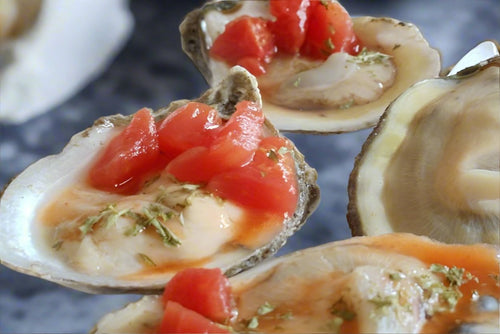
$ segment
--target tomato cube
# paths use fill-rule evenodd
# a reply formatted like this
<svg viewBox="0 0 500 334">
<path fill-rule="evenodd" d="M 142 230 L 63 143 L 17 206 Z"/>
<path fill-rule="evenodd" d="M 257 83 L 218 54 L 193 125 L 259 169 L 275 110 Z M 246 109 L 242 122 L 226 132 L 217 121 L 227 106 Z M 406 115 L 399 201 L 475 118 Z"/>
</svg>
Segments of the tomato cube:
<svg viewBox="0 0 500 334">
<path fill-rule="evenodd" d="M 233 309 L 233 302 L 230 284 L 228 280 L 219 268 L 212 269 L 202 268 L 189 268 L 177 273 L 167 284 L 164 291 L 163 298 L 165 302 L 174 301 L 189 309 L 194 311 L 211 320 L 221 323 L 227 322 L 232 315 Z"/>
<path fill-rule="evenodd" d="M 157 332 L 161 334 L 180 333 L 230 333 L 228 330 L 218 325 L 196 312 L 186 308 L 175 302 L 169 301 L 166 303 L 164 316 Z"/>
<path fill-rule="evenodd" d="M 334 52 L 346 52 L 352 54 L 356 54 L 359 50 L 359 42 L 354 33 L 352 21 L 347 11 L 339 3 L 325 0 L 326 1 L 314 1 L 311 6 L 309 14 L 309 22 L 306 33 L 305 41 L 300 52 L 302 55 L 316 59 L 325 59 Z"/>
<path fill-rule="evenodd" d="M 134 193 L 140 189 L 149 173 L 162 168 L 165 163 L 159 149 L 156 127 L 153 117 L 148 109 L 143 108 L 135 114 L 130 124 L 119 134 L 108 143 L 103 152 L 90 168 L 88 175 L 89 183 L 95 188 L 107 191 L 119 193 Z"/>
<path fill-rule="evenodd" d="M 263 66 L 265 64 L 270 62 L 276 51 L 273 35 L 268 26 L 268 21 L 262 18 L 248 16 L 244 15 L 232 21 L 227 24 L 223 33 L 217 37 L 210 50 L 210 55 L 214 58 L 227 62 L 231 67 L 240 63 L 240 60 L 246 59 L 245 62 L 247 62 L 251 59 Z"/>
<path fill-rule="evenodd" d="M 289 0 L 285 1 L 281 0 L 270 0 L 270 12 L 276 19 L 270 24 L 270 28 L 274 35 L 276 45 L 279 51 L 290 54 L 294 54 L 298 53 L 305 39 L 308 17 L 307 12 L 311 2 L 310 0 Z"/>
</svg>

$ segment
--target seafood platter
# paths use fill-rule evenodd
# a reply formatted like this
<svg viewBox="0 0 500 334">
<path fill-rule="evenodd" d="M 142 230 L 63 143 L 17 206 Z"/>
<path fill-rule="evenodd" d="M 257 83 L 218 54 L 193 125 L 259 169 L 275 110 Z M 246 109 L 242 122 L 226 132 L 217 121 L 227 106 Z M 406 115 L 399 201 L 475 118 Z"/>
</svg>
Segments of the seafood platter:
<svg viewBox="0 0 500 334">
<path fill-rule="evenodd" d="M 500 333 L 500 45 L 492 39 L 480 41 L 450 67 L 442 66 L 442 51 L 432 46 L 416 24 L 384 16 L 352 16 L 339 0 L 211 0 L 185 13 L 178 29 L 179 47 L 208 86 L 197 96 L 165 101 L 160 108 L 140 107 L 127 116 L 120 113 L 98 117 L 91 126 L 73 135 L 61 151 L 34 162 L 7 184 L 0 196 L 0 263 L 11 270 L 87 294 L 136 294 L 138 299 L 101 316 L 87 331 L 97 333 Z M 284 253 L 279 251 L 311 224 L 311 217 L 323 205 L 326 192 L 320 185 L 321 172 L 311 165 L 307 154 L 294 141 L 295 135 L 324 138 L 362 131 L 369 133 L 352 162 L 345 192 L 348 199 L 344 224 L 351 236 Z"/>
</svg>

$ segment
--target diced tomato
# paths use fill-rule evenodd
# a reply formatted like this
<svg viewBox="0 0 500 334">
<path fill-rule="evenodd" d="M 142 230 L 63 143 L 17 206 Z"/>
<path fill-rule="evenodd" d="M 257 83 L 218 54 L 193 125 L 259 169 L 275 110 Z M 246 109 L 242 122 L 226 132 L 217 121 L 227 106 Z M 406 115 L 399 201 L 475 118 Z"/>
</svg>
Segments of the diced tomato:
<svg viewBox="0 0 500 334">
<path fill-rule="evenodd" d="M 218 325 L 194 311 L 184 307 L 178 303 L 171 301 L 166 303 L 164 316 L 157 332 L 161 334 L 180 333 L 230 333 L 228 330 Z"/>
<path fill-rule="evenodd" d="M 230 118 L 220 129 L 211 146 L 207 148 L 201 147 L 197 147 L 186 151 L 170 162 L 165 171 L 170 173 L 181 182 L 200 183 L 208 182 L 213 176 L 225 171 L 235 168 L 243 166 L 252 160 L 254 153 L 257 148 L 262 137 L 262 128 L 264 121 L 264 115 L 261 109 L 255 103 L 247 101 L 237 103 L 235 112 Z"/>
<path fill-rule="evenodd" d="M 274 38 L 268 26 L 268 21 L 262 18 L 248 16 L 244 15 L 228 23 L 225 28 L 224 32 L 217 37 L 210 50 L 210 55 L 215 58 L 222 60 L 233 66 L 240 63 L 240 60 L 245 59 L 247 63 L 249 58 L 263 67 L 265 64 L 270 62 L 276 50 L 274 42 Z M 256 75 L 259 73 L 253 73 Z"/>
<path fill-rule="evenodd" d="M 143 108 L 135 114 L 130 124 L 119 134 L 110 141 L 99 158 L 93 164 L 90 169 L 88 176 L 89 183 L 95 188 L 112 192 L 129 194 L 137 191 L 141 188 L 147 177 L 154 171 L 159 170 L 165 166 L 165 161 L 160 153 L 156 128 L 154 120 L 148 108 Z"/>
<path fill-rule="evenodd" d="M 216 135 L 217 131 L 222 124 L 222 120 L 216 110 L 208 105 L 196 102 L 191 102 L 171 113 L 166 119 L 164 119 L 158 127 L 158 137 L 160 150 L 166 155 L 172 158 L 193 147 L 202 146 L 206 147 L 210 146 Z"/>
<path fill-rule="evenodd" d="M 307 11 L 311 3 L 311 0 L 270 0 L 270 13 L 275 17 L 275 21 L 271 22 L 270 28 L 274 35 L 276 45 L 279 51 L 290 54 L 294 54 L 298 53 L 305 39 L 307 23 Z"/>
<path fill-rule="evenodd" d="M 266 72 L 266 68 L 264 64 L 259 59 L 252 57 L 246 57 L 239 59 L 236 65 L 242 66 L 255 76 L 259 76 L 265 74 Z"/>
<path fill-rule="evenodd" d="M 242 168 L 231 170 L 213 177 L 207 185 L 208 190 L 218 196 L 238 203 L 245 207 L 277 214 L 281 216 L 290 216 L 295 210 L 298 198 L 298 187 L 293 158 L 290 152 L 292 146 L 286 139 L 279 137 L 265 137 L 261 142 L 252 162 Z"/>
<path fill-rule="evenodd" d="M 166 285 L 163 296 L 164 302 L 173 301 L 178 303 L 185 307 L 198 313 L 207 318 L 220 323 L 226 323 L 232 315 L 233 305 L 230 283 L 219 268 L 210 269 L 204 268 L 188 268 L 177 273 Z"/>
<path fill-rule="evenodd" d="M 359 42 L 354 33 L 352 21 L 347 11 L 337 2 L 324 1 L 315 1 L 310 5 L 309 22 L 306 33 L 305 41 L 301 49 L 301 55 L 317 59 L 325 59 L 334 52 L 346 52 L 352 54 L 358 53 L 359 49 Z"/>
</svg>

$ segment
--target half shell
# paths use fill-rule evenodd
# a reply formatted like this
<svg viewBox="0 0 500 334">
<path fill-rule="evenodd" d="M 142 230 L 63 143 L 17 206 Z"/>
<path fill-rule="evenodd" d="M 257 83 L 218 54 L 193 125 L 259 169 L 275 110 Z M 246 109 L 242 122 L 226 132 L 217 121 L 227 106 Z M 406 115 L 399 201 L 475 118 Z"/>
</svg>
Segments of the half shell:
<svg viewBox="0 0 500 334">
<path fill-rule="evenodd" d="M 453 76 L 420 82 L 408 90 L 392 103 L 362 148 L 350 177 L 348 219 L 353 235 L 375 235 L 393 232 L 408 232 L 427 236 L 446 242 L 475 243 L 482 242 L 496 244 L 500 243 L 500 86 L 500 58 L 496 57 L 464 70 Z"/>
<path fill-rule="evenodd" d="M 488 332 L 496 332 L 500 329 L 498 307 L 500 292 L 492 276 L 498 275 L 498 248 L 482 245 L 449 245 L 408 234 L 390 234 L 382 236 L 353 238 L 300 251 L 266 262 L 230 279 L 238 313 L 237 319 L 228 324 L 237 332 L 290 333 L 357 333 L 417 333 L 421 332 L 454 333 L 463 328 L 475 328 Z M 153 333 L 163 317 L 163 303 L 160 297 L 148 296 L 116 312 L 103 316 L 92 332 L 101 333 Z M 451 272 L 457 274 L 453 280 Z"/>
<path fill-rule="evenodd" d="M 283 106 L 272 102 L 263 95 L 263 100 L 266 114 L 277 128 L 285 131 L 315 133 L 333 133 L 348 132 L 373 126 L 391 101 L 413 84 L 421 80 L 438 76 L 440 71 L 440 55 L 435 49 L 431 48 L 415 25 L 390 18 L 353 17 L 354 30 L 361 42 L 369 50 L 383 53 L 389 57 L 395 69 L 394 82 L 377 98 L 368 103 L 353 105 L 349 103 L 330 107 L 302 108 L 297 105 Z M 216 37 L 224 31 L 225 24 L 237 17 L 244 15 L 257 16 L 272 19 L 267 1 L 209 1 L 204 6 L 189 13 L 180 26 L 183 49 L 198 68 L 210 85 L 215 85 L 229 69 L 227 65 L 210 57 L 209 50 Z M 295 83 L 300 82 L 302 72 L 289 78 L 281 75 L 286 71 L 278 70 L 278 82 L 287 82 L 291 80 L 292 84 L 287 85 L 288 96 L 308 95 L 307 89 L 300 90 Z M 341 83 L 340 86 L 352 85 L 353 89 L 345 94 L 354 95 L 359 91 L 367 90 L 365 78 L 356 82 Z M 323 81 L 327 82 L 333 77 L 342 75 L 327 74 Z M 353 60 L 347 60 L 346 64 L 351 64 Z M 316 72 L 329 72 L 322 69 Z M 341 72 L 344 65 L 339 65 Z"/>
<path fill-rule="evenodd" d="M 132 116 L 115 115 L 98 119 L 92 127 L 74 136 L 69 143 L 60 154 L 42 159 L 29 167 L 11 182 L 2 195 L 0 202 L 0 263 L 20 272 L 35 276 L 80 290 L 95 293 L 142 292 L 140 293 L 158 292 L 175 272 L 169 271 L 150 277 L 130 278 L 81 272 L 54 255 L 54 250 L 47 250 L 39 235 L 40 210 L 78 180 L 106 142 L 116 133 L 114 130 L 129 123 Z M 319 191 L 316 181 L 317 176 L 316 171 L 307 165 L 302 154 L 294 148 L 293 153 L 295 162 L 300 194 L 296 210 L 292 216 L 285 219 L 282 230 L 264 246 L 257 249 L 239 247 L 214 254 L 204 265 L 210 267 L 217 266 L 222 268 L 227 275 L 233 275 L 256 264 L 263 259 L 273 254 L 285 243 L 287 238 L 300 228 L 315 208 L 319 200 Z M 225 117 L 233 113 L 235 104 L 242 100 L 261 102 L 255 79 L 245 69 L 237 67 L 231 70 L 227 78 L 223 80 L 217 88 L 209 90 L 197 100 L 215 107 Z M 159 110 L 153 115 L 159 120 L 189 100 L 174 101 L 166 108 Z M 267 120 L 266 129 L 275 135 L 279 134 Z"/>
</svg>

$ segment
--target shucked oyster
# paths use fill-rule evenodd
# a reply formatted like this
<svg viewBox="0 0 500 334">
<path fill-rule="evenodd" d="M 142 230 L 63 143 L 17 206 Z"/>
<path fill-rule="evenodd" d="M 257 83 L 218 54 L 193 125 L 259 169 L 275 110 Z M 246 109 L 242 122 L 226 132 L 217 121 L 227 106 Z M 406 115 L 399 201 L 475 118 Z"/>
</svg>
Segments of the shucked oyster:
<svg viewBox="0 0 500 334">
<path fill-rule="evenodd" d="M 334 133 L 352 131 L 373 126 L 391 101 L 413 84 L 421 80 L 438 76 L 440 69 L 440 57 L 438 52 L 429 46 L 416 26 L 390 18 L 354 17 L 352 29 L 358 41 L 358 53 L 334 52 L 325 60 L 319 60 L 296 53 L 277 52 L 266 66 L 268 72 L 258 77 L 266 114 L 279 130 L 318 133 Z M 183 49 L 199 69 L 210 85 L 216 85 L 230 68 L 226 62 L 213 57 L 211 50 L 218 37 L 227 30 L 228 24 L 247 16 L 258 18 L 272 23 L 277 20 L 270 12 L 270 1 L 211 1 L 187 15 L 180 27 Z M 336 1 L 302 1 L 304 5 L 332 6 L 339 5 Z M 332 39 L 341 31 L 331 26 L 332 37 L 325 40 L 326 45 L 333 49 Z M 290 19 L 302 20 L 307 11 L 299 9 L 297 16 Z M 235 41 L 235 48 L 246 48 Z M 280 7 L 286 1 L 276 1 Z M 292 30 L 283 32 L 292 36 Z M 241 63 L 249 63 L 244 58 Z M 244 38 L 243 32 L 238 35 Z"/>
<path fill-rule="evenodd" d="M 427 236 L 446 242 L 476 243 L 481 242 L 499 244 L 500 214 L 500 58 L 495 57 L 448 77 L 420 82 L 408 90 L 392 103 L 364 145 L 350 178 L 348 219 L 353 235 L 376 235 L 391 232 L 408 232 Z"/>
<path fill-rule="evenodd" d="M 141 191 L 128 195 L 98 190 L 89 186 L 87 178 L 89 167 L 111 139 L 131 122 L 131 118 L 117 115 L 100 119 L 90 128 L 74 136 L 62 153 L 38 161 L 13 180 L 3 193 L 0 204 L 0 263 L 24 273 L 40 277 L 73 288 L 90 292 L 137 292 L 148 293 L 160 290 L 177 269 L 192 266 L 221 267 L 227 275 L 232 275 L 251 266 L 277 251 L 291 234 L 302 225 L 318 203 L 319 190 L 316 184 L 316 172 L 306 164 L 303 157 L 290 142 L 285 150 L 269 150 L 264 165 L 275 163 L 280 169 L 282 157 L 289 157 L 295 175 L 287 174 L 287 178 L 296 181 L 298 199 L 291 214 L 282 215 L 278 225 L 272 223 L 276 217 L 246 209 L 205 191 L 203 185 L 180 183 L 164 171 L 158 173 L 145 184 Z M 253 101 L 254 105 L 260 105 L 260 97 L 254 77 L 242 68 L 235 67 L 216 89 L 208 91 L 196 101 L 212 106 L 225 118 L 230 117 L 239 101 Z M 158 123 L 190 101 L 177 101 L 153 114 Z M 265 135 L 284 141 L 268 121 L 264 123 Z M 272 176 L 261 173 L 259 177 L 267 181 Z M 269 174 L 276 175 L 276 170 L 270 169 Z M 240 189 L 240 193 L 256 189 Z M 115 172 L 121 172 L 123 164 Z"/>
<path fill-rule="evenodd" d="M 235 303 L 234 317 L 224 323 L 236 332 L 291 333 L 481 333 L 499 331 L 499 306 L 500 290 L 497 285 L 499 270 L 499 248 L 483 245 L 447 245 L 409 234 L 388 234 L 383 236 L 354 238 L 296 252 L 261 264 L 229 279 Z M 161 297 L 148 296 L 102 318 L 93 330 L 97 333 L 161 333 L 164 303 Z M 220 332 L 230 332 L 229 327 L 222 327 Z"/>
</svg>

